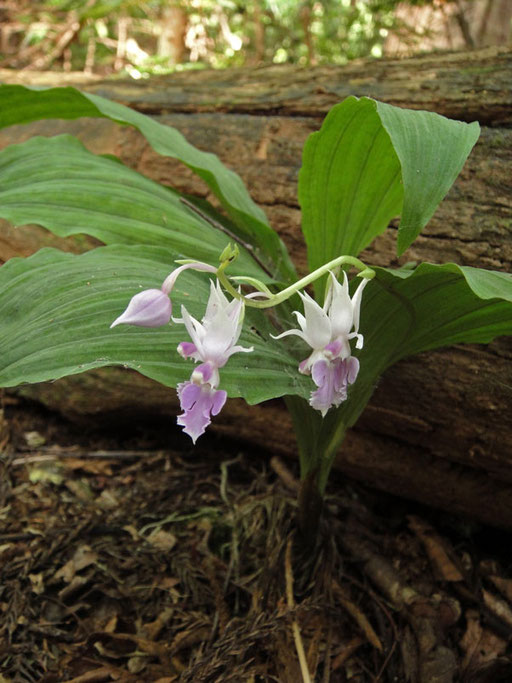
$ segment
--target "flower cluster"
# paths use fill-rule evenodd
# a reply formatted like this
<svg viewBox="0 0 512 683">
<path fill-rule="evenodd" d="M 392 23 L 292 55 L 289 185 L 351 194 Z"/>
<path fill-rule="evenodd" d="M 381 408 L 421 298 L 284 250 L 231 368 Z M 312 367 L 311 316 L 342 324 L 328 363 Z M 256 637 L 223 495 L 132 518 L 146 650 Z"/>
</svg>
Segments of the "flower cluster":
<svg viewBox="0 0 512 683">
<path fill-rule="evenodd" d="M 342 285 L 330 271 L 330 282 L 323 308 L 309 294 L 299 292 L 304 306 L 304 315 L 295 310 L 300 329 L 289 330 L 274 338 L 278 339 L 291 335 L 300 336 L 312 349 L 312 353 L 299 364 L 299 371 L 304 374 L 310 374 L 318 389 L 311 394 L 310 405 L 325 415 L 331 406 L 337 406 L 347 398 L 347 386 L 354 383 L 359 371 L 359 360 L 351 355 L 350 339 L 356 338 L 356 348 L 360 349 L 363 345 L 363 336 L 358 332 L 361 300 L 363 290 L 368 280 L 362 279 L 352 299 L 350 297 L 347 276 L 344 272 Z"/>
<path fill-rule="evenodd" d="M 178 417 L 178 423 L 192 439 L 194 443 L 224 406 L 227 398 L 226 390 L 219 389 L 220 371 L 234 353 L 253 351 L 238 344 L 243 322 L 245 304 L 265 307 L 279 303 L 297 290 L 303 302 L 304 313 L 294 312 L 300 328 L 288 330 L 273 338 L 280 339 L 293 334 L 301 338 L 312 348 L 311 354 L 299 364 L 299 372 L 310 375 L 317 388 L 311 394 L 310 405 L 324 416 L 331 407 L 340 405 L 347 397 L 348 386 L 354 383 L 359 371 L 359 361 L 351 353 L 350 341 L 355 339 L 356 349 L 363 348 L 363 337 L 359 332 L 360 307 L 363 290 L 368 281 L 364 276 L 351 299 L 347 276 L 343 273 L 343 283 L 339 282 L 333 272 L 329 270 L 329 283 L 323 307 L 310 296 L 298 290 L 299 283 L 272 298 L 268 290 L 243 297 L 231 288 L 233 298 L 229 301 L 222 290 L 219 280 L 210 283 L 210 293 L 205 313 L 200 322 L 191 316 L 185 307 L 181 307 L 181 319 L 173 318 L 170 294 L 179 274 L 188 268 L 220 275 L 220 270 L 201 262 L 190 262 L 175 269 L 165 280 L 161 288 L 142 291 L 133 297 L 125 311 L 110 325 L 128 324 L 149 327 L 155 327 L 167 324 L 171 321 L 184 325 L 191 341 L 182 341 L 176 349 L 182 357 L 199 363 L 188 380 L 179 384 L 177 390 L 182 412 Z M 257 294 L 267 297 L 265 304 L 251 302 Z"/>
<path fill-rule="evenodd" d="M 240 298 L 229 301 L 223 293 L 217 280 L 215 285 L 211 282 L 210 294 L 205 314 L 200 322 L 191 316 L 183 305 L 181 309 L 182 319 L 171 319 L 176 323 L 183 323 L 192 341 L 184 341 L 179 344 L 177 350 L 183 358 L 192 359 L 201 364 L 194 369 L 189 380 L 178 385 L 177 391 L 183 413 L 178 416 L 178 423 L 192 439 L 194 443 L 211 422 L 211 416 L 217 415 L 223 407 L 227 398 L 227 393 L 223 390 L 218 389 L 220 379 L 219 371 L 235 352 L 251 352 L 253 348 L 245 348 L 237 344 L 241 332 L 244 312 L 244 302 Z M 112 323 L 111 328 L 121 324 L 128 324 L 146 327 L 158 327 L 169 323 L 172 315 L 172 304 L 169 296 L 180 273 L 189 268 L 196 270 L 216 273 L 217 268 L 198 262 L 184 264 L 173 271 L 164 282 L 160 290 L 154 289 L 144 290 L 133 297 L 124 312 Z"/>
</svg>

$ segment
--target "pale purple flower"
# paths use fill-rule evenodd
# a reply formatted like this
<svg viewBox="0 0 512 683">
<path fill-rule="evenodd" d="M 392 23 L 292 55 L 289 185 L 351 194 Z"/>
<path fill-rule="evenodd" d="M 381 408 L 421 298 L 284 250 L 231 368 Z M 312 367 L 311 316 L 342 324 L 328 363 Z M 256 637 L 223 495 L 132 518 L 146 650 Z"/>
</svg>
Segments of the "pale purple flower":
<svg viewBox="0 0 512 683">
<path fill-rule="evenodd" d="M 322 308 L 308 293 L 300 293 L 304 307 L 304 315 L 299 312 L 295 312 L 300 328 L 289 330 L 274 338 L 278 339 L 291 335 L 299 336 L 313 349 L 311 354 L 299 364 L 299 371 L 304 374 L 310 374 L 318 389 L 311 394 L 310 405 L 321 412 L 324 417 L 330 407 L 338 405 L 347 398 L 348 385 L 355 382 L 359 369 L 359 361 L 351 355 L 350 340 L 356 339 L 356 348 L 360 349 L 363 345 L 363 337 L 359 332 L 359 324 L 361 297 L 367 280 L 362 280 L 352 298 L 350 298 L 347 275 L 343 273 L 343 283 L 338 282 L 334 274 L 330 272 L 330 284 Z"/>
<path fill-rule="evenodd" d="M 184 358 L 190 358 L 201 363 L 192 373 L 190 380 L 179 384 L 177 388 L 181 407 L 184 412 L 178 416 L 178 423 L 191 438 L 195 442 L 211 422 L 211 416 L 219 413 L 227 398 L 226 391 L 217 389 L 220 381 L 219 369 L 223 367 L 235 352 L 252 352 L 252 348 L 245 348 L 236 344 L 241 333 L 244 309 L 244 302 L 237 299 L 227 300 L 218 282 L 211 284 L 210 294 L 205 314 L 201 322 L 192 317 L 182 305 L 182 319 L 178 321 L 184 324 L 192 341 L 178 344 L 178 352 Z"/>
</svg>

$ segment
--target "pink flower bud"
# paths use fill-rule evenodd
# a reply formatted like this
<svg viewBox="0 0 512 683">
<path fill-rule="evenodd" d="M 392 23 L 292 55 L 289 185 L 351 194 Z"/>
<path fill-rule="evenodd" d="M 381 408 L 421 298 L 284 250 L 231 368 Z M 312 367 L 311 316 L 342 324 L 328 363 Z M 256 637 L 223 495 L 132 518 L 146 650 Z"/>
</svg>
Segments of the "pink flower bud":
<svg viewBox="0 0 512 683">
<path fill-rule="evenodd" d="M 167 294 L 158 289 L 149 289 L 136 294 L 130 301 L 126 309 L 110 326 L 112 328 L 120 324 L 127 324 L 145 327 L 159 327 L 170 322 L 172 310 L 172 304 Z"/>
</svg>

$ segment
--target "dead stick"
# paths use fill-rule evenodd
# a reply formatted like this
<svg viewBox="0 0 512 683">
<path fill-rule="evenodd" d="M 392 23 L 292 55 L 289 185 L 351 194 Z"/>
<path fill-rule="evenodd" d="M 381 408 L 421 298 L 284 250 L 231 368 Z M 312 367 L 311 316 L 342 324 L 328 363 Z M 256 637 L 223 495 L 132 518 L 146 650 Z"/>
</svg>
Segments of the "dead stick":
<svg viewBox="0 0 512 683">
<path fill-rule="evenodd" d="M 292 625 L 292 630 L 302 676 L 304 683 L 311 683 L 310 675 L 299 627 L 297 621 L 293 618 Z M 293 577 L 291 559 L 292 537 L 287 542 L 285 557 L 286 596 L 288 608 L 292 611 L 294 607 L 293 586 Z"/>
</svg>

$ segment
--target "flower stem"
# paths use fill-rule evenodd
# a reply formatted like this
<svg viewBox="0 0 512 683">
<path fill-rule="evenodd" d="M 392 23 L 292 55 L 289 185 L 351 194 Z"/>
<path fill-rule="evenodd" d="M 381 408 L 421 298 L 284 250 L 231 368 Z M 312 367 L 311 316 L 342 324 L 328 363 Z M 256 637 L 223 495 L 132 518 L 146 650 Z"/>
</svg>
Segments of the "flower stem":
<svg viewBox="0 0 512 683">
<path fill-rule="evenodd" d="M 233 286 L 226 275 L 225 271 L 231 261 L 226 259 L 220 266 L 217 271 L 217 277 L 225 289 L 235 298 L 244 301 L 247 306 L 262 309 L 273 307 L 283 302 L 302 289 L 330 271 L 343 265 L 350 265 L 359 269 L 358 276 L 368 279 L 373 279 L 375 272 L 360 260 L 352 256 L 344 255 L 332 260 L 278 293 L 263 301 L 257 301 L 242 295 Z M 264 293 L 268 298 L 268 293 Z"/>
</svg>

